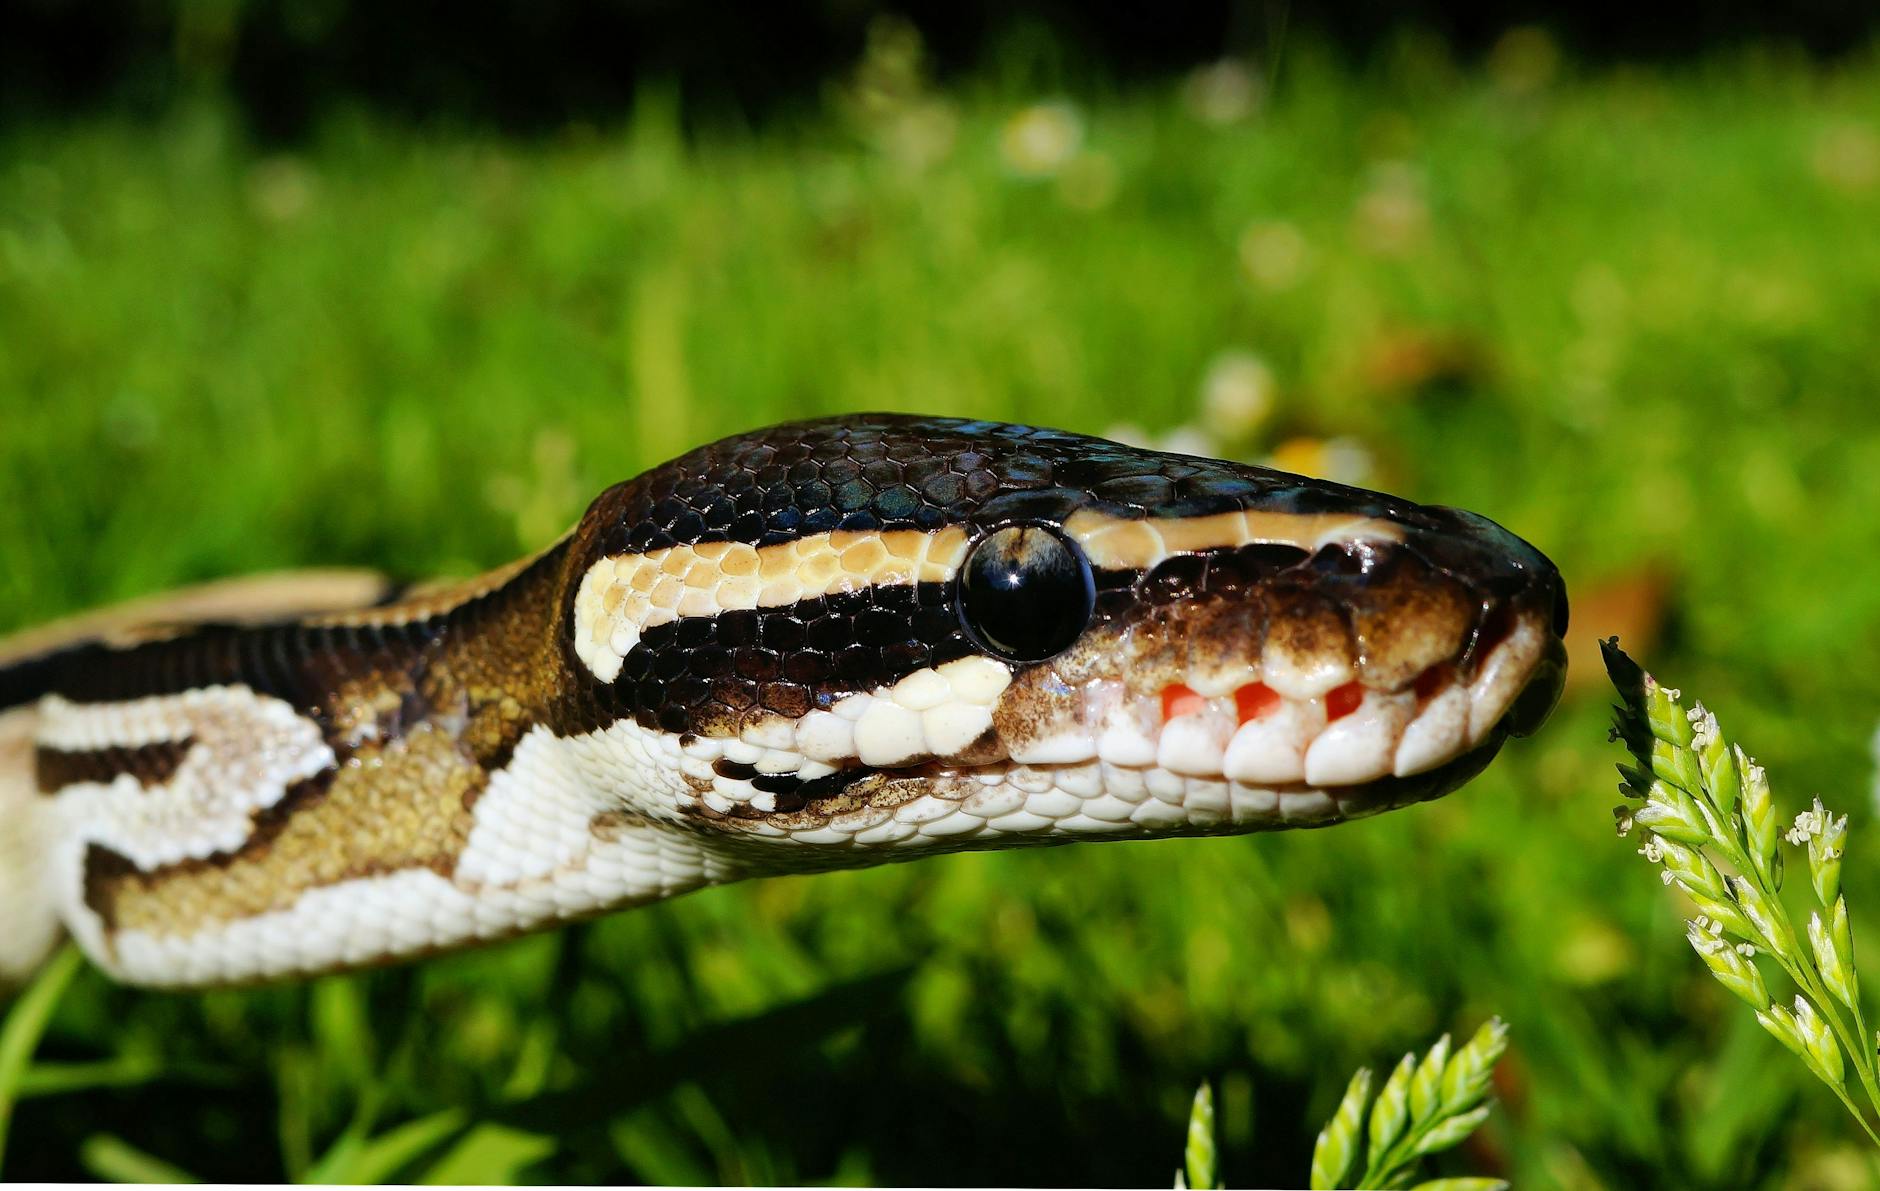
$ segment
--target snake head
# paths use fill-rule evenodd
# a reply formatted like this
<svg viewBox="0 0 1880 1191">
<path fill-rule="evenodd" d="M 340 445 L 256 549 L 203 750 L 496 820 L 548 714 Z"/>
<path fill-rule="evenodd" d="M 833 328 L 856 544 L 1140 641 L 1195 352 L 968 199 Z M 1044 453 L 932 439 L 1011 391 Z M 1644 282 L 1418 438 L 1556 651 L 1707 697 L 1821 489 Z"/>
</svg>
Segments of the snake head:
<svg viewBox="0 0 1880 1191">
<path fill-rule="evenodd" d="M 735 841 L 748 870 L 876 863 L 888 851 L 1244 831 L 1331 823 L 1448 793 L 1480 771 L 1509 737 L 1538 729 L 1563 688 L 1566 599 L 1558 570 L 1535 548 L 1483 517 L 1248 465 L 1137 449 L 1065 432 L 949 419 L 869 415 L 774 427 L 710 445 L 601 497 L 574 542 L 591 564 L 567 594 L 567 661 L 581 692 L 563 732 L 602 732 L 619 723 L 662 761 L 664 780 L 623 782 L 620 795 L 636 813 Z"/>
</svg>

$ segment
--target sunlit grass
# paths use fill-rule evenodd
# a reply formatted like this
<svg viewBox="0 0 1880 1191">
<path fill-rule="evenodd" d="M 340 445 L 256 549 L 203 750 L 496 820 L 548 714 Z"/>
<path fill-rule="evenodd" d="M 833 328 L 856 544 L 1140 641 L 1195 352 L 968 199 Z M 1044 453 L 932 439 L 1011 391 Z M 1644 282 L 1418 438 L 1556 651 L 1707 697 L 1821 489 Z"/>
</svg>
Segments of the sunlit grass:
<svg viewBox="0 0 1880 1191">
<path fill-rule="evenodd" d="M 1872 312 L 1880 308 L 1880 181 L 1861 165 L 1880 136 L 1880 67 L 1738 57 L 1681 69 L 1510 78 L 1462 69 L 1412 45 L 1353 75 L 1299 45 L 1258 102 L 1194 96 L 1222 82 L 1089 94 L 1015 67 L 1005 82 L 938 92 L 888 66 L 885 104 L 836 97 L 827 120 L 686 140 L 657 94 L 629 122 L 530 144 L 336 119 L 305 147 L 255 148 L 212 108 L 183 109 L 150 128 L 104 119 L 0 133 L 0 625 L 245 568 L 351 562 L 417 575 L 494 565 L 545 542 L 602 486 L 706 439 L 767 421 L 856 408 L 916 409 L 1165 434 L 1207 407 L 1223 450 L 1314 461 L 1337 439 L 1361 446 L 1377 484 L 1492 514 L 1561 562 L 1589 637 L 1623 615 L 1658 628 L 1644 656 L 1744 724 L 1794 788 L 1864 789 L 1880 690 L 1880 443 Z M 1750 1017 L 1713 1005 L 1708 976 L 1679 952 L 1682 923 L 1599 821 L 1611 761 L 1599 699 L 1575 693 L 1548 729 L 1449 801 L 1321 833 L 977 856 L 719 890 L 486 952 L 312 985 L 186 996 L 134 993 L 79 973 L 21 1078 L 7 1177 L 180 1173 L 227 1179 L 352 1175 L 589 1181 L 1160 1183 L 1200 1079 L 1216 1080 L 1221 1170 L 1246 1183 L 1296 1183 L 1352 1069 L 1499 1013 L 1520 1025 L 1499 1110 L 1454 1168 L 1533 1185 L 1739 1186 L 1777 1169 L 1829 1182 L 1862 1138 Z M 1034 103 L 1076 115 L 1077 139 L 1016 170 L 1001 145 Z M 1664 596 L 1593 597 L 1649 570 Z"/>
</svg>

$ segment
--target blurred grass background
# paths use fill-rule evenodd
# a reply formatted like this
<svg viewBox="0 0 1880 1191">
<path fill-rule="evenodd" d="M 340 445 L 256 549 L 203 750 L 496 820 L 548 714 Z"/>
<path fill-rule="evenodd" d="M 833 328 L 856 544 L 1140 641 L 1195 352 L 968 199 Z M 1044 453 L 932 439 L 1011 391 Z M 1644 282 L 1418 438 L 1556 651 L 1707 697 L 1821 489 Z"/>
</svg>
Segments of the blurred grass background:
<svg viewBox="0 0 1880 1191">
<path fill-rule="evenodd" d="M 1358 67 L 1299 38 L 1274 62 L 1227 61 L 1162 81 L 1069 84 L 1042 50 L 936 86 L 911 27 L 884 21 L 815 108 L 763 126 L 689 127 L 674 92 L 647 84 L 627 116 L 524 139 L 340 111 L 299 142 L 258 142 L 212 89 L 145 116 L 91 114 L 0 126 L 0 629 L 180 583 L 257 568 L 349 562 L 416 576 L 493 566 L 550 539 L 605 485 L 708 439 L 779 419 L 880 408 L 1012 418 L 1264 457 L 1486 512 L 1549 551 L 1569 578 L 1581 640 L 1613 632 L 1669 682 L 1700 694 L 1765 764 L 1792 812 L 1816 789 L 1853 811 L 1856 931 L 1880 899 L 1868 838 L 1880 702 L 1880 58 L 1729 49 L 1654 67 L 1584 64 L 1530 29 L 1463 63 L 1432 39 L 1402 36 Z M 1865 1186 L 1856 1132 L 1688 954 L 1673 900 L 1612 830 L 1613 776 L 1600 677 L 1581 655 L 1579 681 L 1550 728 L 1448 801 L 1323 832 L 971 856 L 720 889 L 480 953 L 306 985 L 183 996 L 119 990 L 86 970 L 59 1004 L 15 1122 L 7 1176 L 391 1177 L 507 1181 L 1157 1184 L 1170 1177 L 1195 1083 L 1217 1080 L 1225 1173 L 1232 1183 L 1296 1184 L 1348 1074 L 1500 1012 L 1514 1027 L 1496 1117 L 1442 1169 L 1509 1176 L 1521 1187 Z"/>
</svg>

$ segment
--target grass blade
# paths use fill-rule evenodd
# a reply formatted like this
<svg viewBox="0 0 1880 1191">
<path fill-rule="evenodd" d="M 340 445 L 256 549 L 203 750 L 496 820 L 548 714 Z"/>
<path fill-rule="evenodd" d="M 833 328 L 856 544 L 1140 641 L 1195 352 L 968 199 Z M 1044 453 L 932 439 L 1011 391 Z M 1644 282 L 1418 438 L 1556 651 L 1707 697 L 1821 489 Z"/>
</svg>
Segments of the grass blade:
<svg viewBox="0 0 1880 1191">
<path fill-rule="evenodd" d="M 82 1144 L 79 1157 L 85 1168 L 102 1180 L 110 1182 L 144 1184 L 191 1184 L 203 1181 L 176 1166 L 139 1149 L 115 1135 L 102 1133 L 90 1136 Z"/>
<path fill-rule="evenodd" d="M 0 1171 L 4 1171 L 7 1137 L 12 1111 L 31 1059 L 59 1001 L 81 965 L 82 957 L 77 948 L 68 944 L 49 962 L 8 1013 L 4 1026 L 0 1026 Z"/>
</svg>

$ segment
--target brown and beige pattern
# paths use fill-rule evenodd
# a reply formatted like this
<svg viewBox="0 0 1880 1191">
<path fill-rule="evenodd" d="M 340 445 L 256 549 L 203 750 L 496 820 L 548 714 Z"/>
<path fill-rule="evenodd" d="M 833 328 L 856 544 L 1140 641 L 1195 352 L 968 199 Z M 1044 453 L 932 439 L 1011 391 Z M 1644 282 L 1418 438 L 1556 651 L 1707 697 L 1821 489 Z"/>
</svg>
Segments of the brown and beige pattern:
<svg viewBox="0 0 1880 1191">
<path fill-rule="evenodd" d="M 1447 793 L 1485 766 L 1508 736 L 1535 730 L 1559 693 L 1565 606 L 1558 575 L 1537 551 L 1483 518 L 1243 465 L 1141 451 L 1057 431 L 949 419 L 867 415 L 774 427 L 713 443 L 601 494 L 571 532 L 539 554 L 467 582 L 397 590 L 360 572 L 268 577 L 91 615 L 0 645 L 0 980 L 23 977 L 64 930 L 119 978 L 148 984 L 207 985 L 321 972 L 461 947 L 742 878 L 873 864 L 917 854 L 1082 839 L 1201 835 L 1331 823 Z"/>
</svg>

